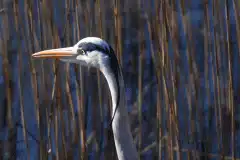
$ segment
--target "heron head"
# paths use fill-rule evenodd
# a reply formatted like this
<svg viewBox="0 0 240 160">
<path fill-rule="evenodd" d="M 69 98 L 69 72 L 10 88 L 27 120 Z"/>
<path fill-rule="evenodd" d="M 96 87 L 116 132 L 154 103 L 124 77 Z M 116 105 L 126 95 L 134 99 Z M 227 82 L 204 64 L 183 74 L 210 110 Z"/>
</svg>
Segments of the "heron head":
<svg viewBox="0 0 240 160">
<path fill-rule="evenodd" d="M 111 57 L 113 53 L 109 53 L 111 52 L 111 47 L 105 41 L 100 38 L 94 37 L 88 37 L 81 40 L 75 45 L 72 47 L 60 48 L 56 49 L 44 50 L 33 54 L 32 56 L 35 58 L 56 58 L 61 60 L 62 61 L 72 63 L 76 63 L 84 66 L 100 68 L 108 64 L 111 59 Z"/>
<path fill-rule="evenodd" d="M 35 58 L 56 58 L 61 60 L 62 61 L 71 63 L 75 63 L 79 64 L 83 66 L 94 67 L 100 69 L 100 70 L 106 78 L 109 84 L 110 89 L 113 99 L 113 104 L 117 106 L 119 106 L 120 100 L 120 85 L 124 86 L 123 85 L 123 81 L 120 82 L 122 76 L 120 67 L 118 63 L 117 57 L 115 55 L 113 50 L 109 44 L 100 38 L 94 37 L 88 37 L 81 40 L 75 45 L 72 47 L 61 48 L 55 49 L 46 50 L 35 53 L 32 56 Z M 116 110 L 115 108 L 114 115 L 115 115 Z"/>
</svg>

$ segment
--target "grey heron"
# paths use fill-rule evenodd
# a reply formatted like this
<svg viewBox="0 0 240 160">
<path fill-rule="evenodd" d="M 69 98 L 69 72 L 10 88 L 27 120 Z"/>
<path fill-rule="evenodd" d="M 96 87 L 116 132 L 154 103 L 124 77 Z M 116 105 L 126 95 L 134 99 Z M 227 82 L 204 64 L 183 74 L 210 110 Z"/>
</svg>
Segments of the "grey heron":
<svg viewBox="0 0 240 160">
<path fill-rule="evenodd" d="M 71 63 L 75 63 L 79 64 L 83 66 L 94 67 L 100 70 L 103 74 L 107 81 L 110 90 L 112 101 L 113 110 L 112 111 L 112 117 L 115 116 L 112 120 L 112 127 L 116 149 L 117 155 L 119 160 L 134 160 L 138 159 L 137 149 L 134 143 L 130 128 L 129 119 L 127 109 L 125 105 L 125 90 L 123 77 L 121 68 L 116 57 L 112 48 L 107 42 L 100 38 L 96 37 L 87 37 L 82 39 L 76 44 L 72 47 L 53 49 L 46 50 L 35 53 L 32 56 L 36 58 L 58 58 L 62 61 Z"/>
</svg>

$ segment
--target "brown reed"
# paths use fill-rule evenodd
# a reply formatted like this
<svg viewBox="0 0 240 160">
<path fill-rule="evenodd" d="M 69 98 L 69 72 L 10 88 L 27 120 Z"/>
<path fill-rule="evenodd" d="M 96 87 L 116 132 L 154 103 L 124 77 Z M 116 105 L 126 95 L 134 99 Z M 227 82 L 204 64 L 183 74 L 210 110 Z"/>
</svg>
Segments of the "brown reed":
<svg viewBox="0 0 240 160">
<path fill-rule="evenodd" d="M 235 54 L 233 38 L 230 36 L 236 32 L 236 43 L 240 53 L 239 8 L 239 1 L 233 0 L 232 3 L 234 12 L 235 24 L 230 21 L 230 2 L 226 0 L 222 4 L 217 0 L 212 0 L 212 5 L 206 0 L 201 3 L 203 15 L 200 27 L 196 28 L 191 22 L 191 8 L 189 0 L 181 0 L 179 6 L 177 1 L 159 1 L 149 2 L 140 0 L 135 2 L 114 0 L 80 1 L 73 1 L 66 0 L 58 4 L 45 0 L 33 2 L 28 0 L 24 4 L 25 13 L 21 16 L 18 1 L 13 1 L 13 13 L 4 3 L 0 1 L 1 31 L 1 48 L 2 66 L 4 81 L 4 96 L 6 97 L 8 137 L 7 141 L 0 140 L 0 158 L 4 156 L 5 152 L 11 155 L 13 159 L 17 159 L 17 129 L 12 111 L 14 98 L 14 90 L 11 60 L 12 52 L 9 48 L 11 44 L 11 36 L 18 36 L 19 40 L 23 41 L 26 47 L 17 46 L 18 72 L 19 103 L 24 142 L 26 146 L 26 160 L 31 156 L 28 125 L 25 102 L 24 86 L 25 74 L 30 75 L 31 87 L 27 89 L 32 91 L 37 125 L 37 137 L 39 145 L 37 149 L 39 159 L 73 159 L 75 155 L 87 160 L 93 152 L 95 158 L 116 159 L 112 133 L 102 124 L 112 118 L 104 118 L 111 112 L 105 113 L 111 104 L 111 100 L 107 84 L 100 72 L 95 69 L 89 69 L 75 65 L 64 64 L 58 61 L 40 60 L 32 60 L 31 53 L 44 49 L 71 46 L 83 37 L 92 36 L 98 36 L 108 41 L 114 49 L 120 63 L 123 67 L 124 77 L 127 89 L 131 91 L 126 104 L 133 104 L 130 115 L 132 131 L 141 160 L 151 151 L 151 156 L 157 159 L 209 159 L 213 158 L 222 159 L 235 159 L 239 157 L 237 141 L 239 129 L 237 102 L 236 98 L 238 93 L 233 86 L 235 72 L 232 68 L 236 62 L 233 58 Z M 59 25 L 56 23 L 54 9 L 62 6 L 62 11 L 56 16 L 62 16 L 63 34 L 59 32 Z M 186 38 L 186 44 L 182 45 L 180 35 Z M 197 59 L 202 56 L 203 70 Z M 92 127 L 88 126 L 89 115 L 92 119 Z M 25 58 L 29 59 L 28 65 L 22 62 Z M 180 95 L 182 88 L 186 89 L 184 95 Z M 198 49 L 203 47 L 203 52 L 199 54 Z M 92 112 L 88 113 L 87 107 L 91 107 Z M 11 34 L 12 29 L 16 31 L 16 35 Z M 124 53 L 125 47 L 130 53 Z M 9 25 L 12 18 L 14 25 Z M 87 129 L 92 131 L 87 136 Z M 94 102 L 89 106 L 88 101 Z M 151 44 L 148 51 L 147 44 Z M 186 74 L 184 67 L 188 67 Z M 237 30 L 232 29 L 234 24 Z M 145 91 L 146 85 L 150 88 Z M 72 95 L 75 90 L 77 95 Z M 179 96 L 185 97 L 179 100 Z M 186 53 L 187 62 L 184 58 Z M 151 56 L 150 61 L 147 55 Z M 75 73 L 69 71 L 73 69 Z M 74 73 L 76 78 L 72 78 Z"/>
</svg>

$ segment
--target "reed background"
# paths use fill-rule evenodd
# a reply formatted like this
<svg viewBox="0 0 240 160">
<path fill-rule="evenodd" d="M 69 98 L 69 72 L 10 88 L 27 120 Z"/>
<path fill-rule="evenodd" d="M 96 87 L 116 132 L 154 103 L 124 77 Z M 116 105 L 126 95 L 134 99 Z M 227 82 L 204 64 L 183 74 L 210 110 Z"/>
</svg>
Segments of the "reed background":
<svg viewBox="0 0 240 160">
<path fill-rule="evenodd" d="M 113 140 L 109 129 L 111 101 L 107 84 L 100 72 L 95 69 L 81 67 L 73 64 L 67 64 L 53 60 L 33 60 L 30 54 L 44 49 L 70 46 L 75 44 L 82 38 L 89 36 L 101 37 L 112 45 L 122 66 L 126 86 L 127 106 L 129 110 L 132 131 L 141 159 L 233 159 L 240 158 L 240 136 L 239 125 L 240 121 L 239 96 L 240 87 L 239 83 L 240 39 L 239 17 L 240 13 L 240 0 L 234 0 L 148 0 L 138 0 L 134 1 L 124 0 L 23 0 L 0 0 L 0 136 L 0 159 L 79 159 L 116 159 L 116 155 Z"/>
</svg>

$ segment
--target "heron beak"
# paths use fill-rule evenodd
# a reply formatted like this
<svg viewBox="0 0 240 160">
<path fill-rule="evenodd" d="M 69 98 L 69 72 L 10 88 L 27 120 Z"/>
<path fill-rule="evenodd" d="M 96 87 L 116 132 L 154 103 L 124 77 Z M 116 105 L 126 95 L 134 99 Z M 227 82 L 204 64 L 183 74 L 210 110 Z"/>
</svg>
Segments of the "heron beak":
<svg viewBox="0 0 240 160">
<path fill-rule="evenodd" d="M 53 49 L 41 51 L 33 54 L 32 57 L 37 58 L 58 58 L 69 57 L 75 55 L 75 53 L 73 47 L 65 47 L 67 48 L 63 48 Z"/>
</svg>

